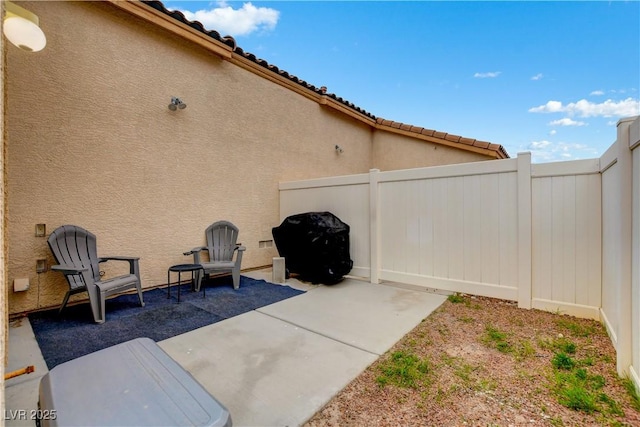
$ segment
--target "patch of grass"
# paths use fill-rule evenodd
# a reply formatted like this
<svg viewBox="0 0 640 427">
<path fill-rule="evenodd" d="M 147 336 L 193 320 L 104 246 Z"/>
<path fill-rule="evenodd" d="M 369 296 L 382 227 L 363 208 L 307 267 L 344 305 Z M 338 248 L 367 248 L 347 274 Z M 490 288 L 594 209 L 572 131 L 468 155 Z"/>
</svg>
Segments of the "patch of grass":
<svg viewBox="0 0 640 427">
<path fill-rule="evenodd" d="M 462 303 L 466 302 L 465 301 L 465 299 L 462 295 L 455 293 L 456 294 L 449 295 L 447 298 L 448 301 L 455 304 Z"/>
<path fill-rule="evenodd" d="M 405 388 L 416 388 L 427 379 L 430 369 L 429 361 L 421 359 L 414 354 L 403 351 L 396 351 L 390 355 L 390 357 L 383 361 L 380 366 L 381 375 L 376 378 L 376 382 L 382 387 L 391 384 Z"/>
<path fill-rule="evenodd" d="M 509 353 L 513 351 L 511 344 L 507 340 L 507 334 L 498 330 L 490 325 L 487 325 L 485 329 L 485 334 L 483 338 L 484 343 L 495 348 L 499 351 L 503 353 Z"/>
<path fill-rule="evenodd" d="M 564 423 L 561 418 L 552 418 L 549 420 L 552 426 L 559 427 L 563 427 L 564 425 Z"/>
<path fill-rule="evenodd" d="M 470 380 L 470 375 L 476 368 L 471 365 L 464 363 L 462 363 L 462 364 L 456 367 L 454 371 L 454 374 L 458 377 L 464 381 L 468 383 Z"/>
<path fill-rule="evenodd" d="M 586 368 L 582 367 L 580 363 L 563 352 L 555 353 L 552 364 L 556 370 L 554 377 L 555 382 L 554 391 L 558 399 L 559 403 L 571 409 L 589 414 L 598 412 L 606 416 L 614 415 L 619 417 L 624 415 L 618 403 L 602 391 L 606 382 L 604 378 L 600 375 L 591 375 Z"/>
<path fill-rule="evenodd" d="M 482 391 L 492 391 L 496 389 L 497 388 L 497 384 L 494 380 L 486 379 L 481 379 L 478 383 L 478 389 Z"/>
<path fill-rule="evenodd" d="M 458 320 L 464 323 L 472 323 L 476 320 L 474 318 L 466 316 L 462 316 L 464 317 L 460 317 Z"/>
<path fill-rule="evenodd" d="M 580 323 L 573 320 L 561 318 L 557 320 L 557 325 L 566 329 L 574 336 L 579 337 L 587 337 L 598 333 L 598 329 L 593 325 L 583 325 Z"/>
<path fill-rule="evenodd" d="M 486 334 L 488 338 L 492 341 L 497 342 L 502 341 L 506 339 L 507 334 L 496 329 L 489 325 L 486 328 Z"/>
<path fill-rule="evenodd" d="M 576 365 L 576 361 L 572 358 L 566 354 L 562 352 L 556 353 L 552 360 L 552 365 L 557 369 L 565 370 L 569 370 L 573 369 Z"/>
<path fill-rule="evenodd" d="M 436 392 L 435 397 L 436 402 L 440 403 L 446 399 L 448 395 L 446 392 L 439 387 L 438 388 Z"/>
<path fill-rule="evenodd" d="M 604 393 L 600 393 L 598 396 L 598 401 L 608 406 L 608 413 L 613 415 L 620 416 L 624 416 L 624 413 L 616 401 Z"/>
<path fill-rule="evenodd" d="M 590 414 L 598 410 L 597 409 L 595 397 L 584 388 L 577 386 L 570 386 L 559 391 L 560 403 L 569 408 L 577 411 L 581 411 Z"/>
<path fill-rule="evenodd" d="M 561 338 L 547 339 L 538 341 L 538 346 L 542 349 L 552 350 L 570 354 L 575 354 L 577 349 L 576 345 L 571 341 L 563 337 L 559 337 Z"/>
<path fill-rule="evenodd" d="M 529 340 L 524 340 L 514 347 L 514 353 L 517 361 L 521 361 L 527 358 L 534 356 L 536 352 L 535 348 Z"/>
<path fill-rule="evenodd" d="M 504 341 L 500 341 L 496 343 L 496 349 L 499 351 L 503 353 L 508 353 L 512 352 L 512 348 L 510 344 L 508 342 Z"/>
<path fill-rule="evenodd" d="M 622 379 L 622 384 L 624 388 L 625 388 L 631 399 L 632 406 L 637 410 L 640 411 L 640 396 L 637 389 L 636 389 L 635 385 L 631 379 L 627 377 Z"/>
<path fill-rule="evenodd" d="M 567 340 L 560 340 L 558 343 L 557 348 L 561 351 L 570 354 L 575 354 L 576 352 L 576 346 L 574 343 Z"/>
</svg>

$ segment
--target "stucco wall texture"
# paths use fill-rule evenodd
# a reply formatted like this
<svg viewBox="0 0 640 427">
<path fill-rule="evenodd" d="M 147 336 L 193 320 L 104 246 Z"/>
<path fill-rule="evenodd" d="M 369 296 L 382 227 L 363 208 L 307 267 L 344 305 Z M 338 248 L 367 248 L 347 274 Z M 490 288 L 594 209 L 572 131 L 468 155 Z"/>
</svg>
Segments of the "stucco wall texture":
<svg viewBox="0 0 640 427">
<path fill-rule="evenodd" d="M 387 134 L 227 62 L 211 52 L 104 2 L 19 2 L 37 15 L 48 39 L 47 48 L 36 54 L 28 54 L 8 45 L 6 51 L 7 216 L 9 307 L 10 314 L 59 305 L 68 287 L 61 274 L 50 271 L 36 273 L 36 259 L 46 259 L 49 266 L 55 264 L 44 237 L 35 237 L 35 224 L 46 224 L 47 235 L 61 224 L 76 224 L 97 234 L 98 256 L 121 255 L 139 256 L 143 288 L 165 284 L 168 266 L 191 261 L 181 253 L 204 242 L 204 229 L 214 221 L 227 219 L 240 228 L 240 240 L 246 247 L 242 269 L 268 265 L 277 253 L 275 247 L 259 248 L 259 241 L 272 239 L 271 228 L 279 224 L 278 182 L 367 172 L 370 168 L 392 169 L 488 159 L 476 154 Z M 15 278 L 29 278 L 30 288 L 25 292 L 12 292 Z M 172 96 L 180 97 L 188 108 L 171 112 L 167 107 Z M 126 271 L 126 264 L 106 263 L 107 275 Z M 336 143 L 345 149 L 340 155 L 333 149 Z M 85 299 L 85 293 L 71 299 Z"/>
</svg>

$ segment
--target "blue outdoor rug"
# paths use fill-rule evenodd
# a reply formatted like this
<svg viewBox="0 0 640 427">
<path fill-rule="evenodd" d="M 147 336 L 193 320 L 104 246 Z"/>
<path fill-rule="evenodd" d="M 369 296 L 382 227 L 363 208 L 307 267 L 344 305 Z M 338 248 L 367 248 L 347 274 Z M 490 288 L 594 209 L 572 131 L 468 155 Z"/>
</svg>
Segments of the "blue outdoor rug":
<svg viewBox="0 0 640 427">
<path fill-rule="evenodd" d="M 141 337 L 148 337 L 157 342 L 300 294 L 305 292 L 286 286 L 275 285 L 262 280 L 255 280 L 242 276 L 239 290 L 233 290 L 231 276 L 204 280 L 202 285 L 206 287 L 206 298 L 203 298 L 203 292 L 191 292 L 189 283 L 181 286 L 181 302 L 177 302 L 177 286 L 171 286 L 171 298 L 168 300 L 166 287 L 143 292 L 145 307 L 140 307 L 137 294 L 119 296 L 106 301 L 106 323 L 100 324 L 94 323 L 89 303 L 68 306 L 58 315 L 58 309 L 29 314 L 29 319 L 37 341 L 49 369 L 59 364 L 110 346 Z"/>
</svg>

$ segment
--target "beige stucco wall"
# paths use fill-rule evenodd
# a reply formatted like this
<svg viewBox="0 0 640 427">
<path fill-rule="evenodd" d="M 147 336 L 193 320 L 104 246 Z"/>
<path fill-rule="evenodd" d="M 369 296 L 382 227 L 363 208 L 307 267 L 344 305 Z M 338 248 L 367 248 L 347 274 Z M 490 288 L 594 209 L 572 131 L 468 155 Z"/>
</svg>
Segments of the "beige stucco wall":
<svg viewBox="0 0 640 427">
<path fill-rule="evenodd" d="M 373 167 L 383 171 L 390 170 L 424 167 L 487 160 L 485 155 L 455 148 L 444 145 L 416 139 L 399 134 L 378 130 L 373 137 L 372 151 Z"/>
<path fill-rule="evenodd" d="M 27 292 L 8 292 L 11 314 L 59 304 L 68 286 L 58 272 L 35 273 L 36 259 L 43 258 L 54 264 L 44 237 L 34 237 L 35 224 L 46 223 L 47 234 L 62 224 L 78 224 L 97 234 L 99 255 L 139 255 L 143 286 L 148 287 L 166 283 L 167 266 L 188 261 L 182 252 L 204 242 L 204 229 L 215 220 L 228 219 L 240 227 L 240 240 L 247 248 L 243 261 L 243 269 L 270 264 L 276 248 L 259 248 L 259 241 L 271 239 L 271 228 L 279 223 L 278 182 L 283 181 L 367 172 L 372 167 L 387 169 L 404 162 L 383 148 L 398 141 L 384 136 L 373 145 L 373 128 L 223 60 L 208 51 L 104 2 L 19 2 L 38 15 L 48 40 L 46 49 L 36 54 L 26 54 L 11 46 L 7 46 L 8 224 L 8 280 L 28 278 L 31 285 Z M 172 96 L 179 96 L 187 105 L 186 110 L 170 111 L 167 106 Z M 454 163 L 465 161 L 466 157 L 442 155 L 435 162 Z M 414 167 L 413 148 L 404 141 L 410 161 L 402 167 Z M 337 155 L 333 145 L 340 144 L 345 151 Z M 122 271 L 123 267 L 107 269 L 108 274 Z M 421 149 L 427 162 L 428 154 L 430 147 Z"/>
<path fill-rule="evenodd" d="M 4 412 L 5 408 L 4 377 L 6 365 L 8 364 L 8 353 L 7 349 L 8 339 L 8 321 L 7 288 L 5 262 L 6 258 L 5 221 L 5 211 L 6 201 L 4 187 L 5 189 L 5 157 L 4 153 L 5 141 L 4 131 L 5 129 L 5 117 L 4 113 L 5 101 L 5 72 L 4 37 L 0 37 L 0 121 L 1 125 L 0 134 L 0 247 L 2 251 L 0 254 L 0 319 L 2 339 L 0 339 L 0 357 L 2 361 L 0 364 L 0 409 Z M 4 8 L 0 12 L 0 20 L 4 20 Z"/>
</svg>

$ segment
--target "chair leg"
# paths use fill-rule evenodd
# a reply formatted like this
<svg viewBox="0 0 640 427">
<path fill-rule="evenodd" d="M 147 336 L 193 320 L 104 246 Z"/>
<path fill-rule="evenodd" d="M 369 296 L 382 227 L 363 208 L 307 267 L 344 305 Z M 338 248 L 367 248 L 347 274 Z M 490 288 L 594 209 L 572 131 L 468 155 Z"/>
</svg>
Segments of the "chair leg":
<svg viewBox="0 0 640 427">
<path fill-rule="evenodd" d="M 145 305 L 144 301 L 143 300 L 143 295 L 140 283 L 138 283 L 136 287 L 137 287 L 137 291 L 141 307 L 144 307 Z"/>
<path fill-rule="evenodd" d="M 199 292 L 201 288 L 203 276 L 205 274 L 203 270 L 197 270 L 195 273 L 195 288 L 196 292 Z"/>
<path fill-rule="evenodd" d="M 106 313 L 105 315 L 106 309 L 106 294 L 104 291 L 100 290 L 100 306 L 101 318 L 97 320 L 96 319 L 96 323 L 104 323 L 106 318 Z"/>
<path fill-rule="evenodd" d="M 63 301 L 58 313 L 60 314 L 67 304 L 71 294 L 71 290 L 69 290 L 65 295 L 65 296 L 63 299 Z"/>
<path fill-rule="evenodd" d="M 240 272 L 239 268 L 234 268 L 232 272 L 233 284 L 234 289 L 239 289 L 240 283 Z"/>
</svg>

